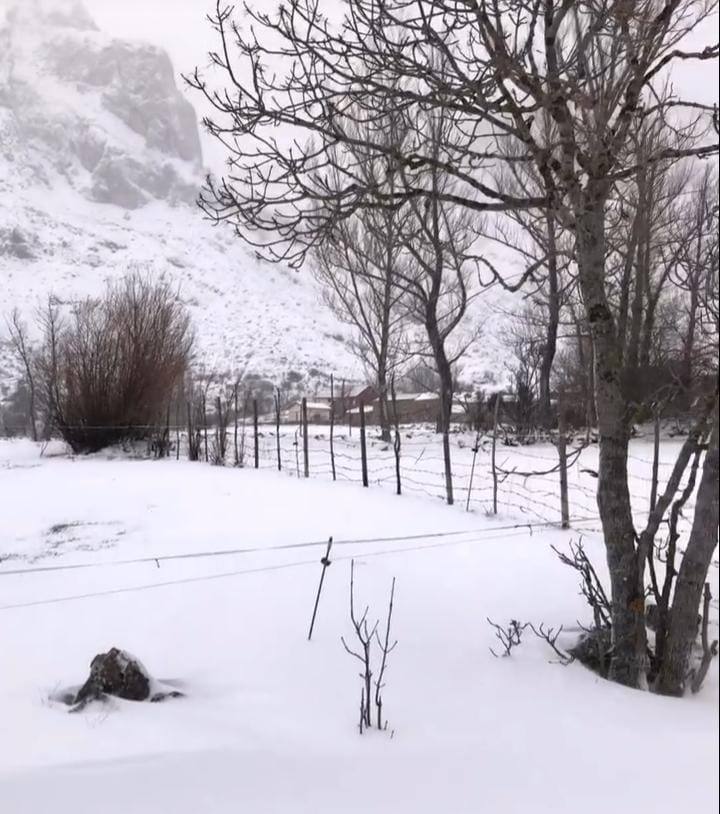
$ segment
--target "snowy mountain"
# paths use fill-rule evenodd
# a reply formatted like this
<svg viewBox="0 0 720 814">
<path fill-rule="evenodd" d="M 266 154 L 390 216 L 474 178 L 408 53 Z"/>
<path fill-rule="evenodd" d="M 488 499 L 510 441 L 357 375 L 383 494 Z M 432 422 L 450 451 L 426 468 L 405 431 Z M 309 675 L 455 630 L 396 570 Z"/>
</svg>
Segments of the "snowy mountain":
<svg viewBox="0 0 720 814">
<path fill-rule="evenodd" d="M 278 384 L 290 377 L 310 390 L 326 387 L 327 375 L 357 380 L 363 374 L 347 343 L 352 333 L 324 306 L 310 274 L 257 261 L 228 228 L 212 228 L 193 204 L 205 173 L 195 110 L 181 90 L 168 54 L 153 45 L 118 40 L 99 30 L 84 5 L 74 0 L 0 0 L 0 320 L 17 306 L 30 323 L 36 308 L 52 294 L 64 303 L 101 291 L 106 281 L 137 268 L 174 281 L 192 312 L 198 339 L 197 361 L 208 371 L 231 374 L 244 369 Z M 499 356 L 487 333 L 464 364 L 463 377 L 479 381 Z M 0 370 L 11 366 L 0 330 Z M 477 320 L 487 324 L 487 314 L 477 314 Z"/>
<path fill-rule="evenodd" d="M 173 280 L 193 313 L 199 345 L 198 362 L 220 373 L 244 368 L 279 383 L 293 369 L 311 379 L 334 370 L 340 377 L 360 374 L 346 344 L 348 333 L 325 308 L 318 308 L 318 293 L 308 276 L 256 261 L 228 230 L 213 229 L 193 204 L 203 177 L 202 154 L 195 111 L 178 88 L 169 56 L 156 47 L 113 39 L 98 29 L 82 3 L 22 0 L 0 10 L 0 315 L 18 306 L 29 322 L 35 309 L 51 294 L 66 302 L 101 291 L 106 281 L 136 267 Z"/>
</svg>

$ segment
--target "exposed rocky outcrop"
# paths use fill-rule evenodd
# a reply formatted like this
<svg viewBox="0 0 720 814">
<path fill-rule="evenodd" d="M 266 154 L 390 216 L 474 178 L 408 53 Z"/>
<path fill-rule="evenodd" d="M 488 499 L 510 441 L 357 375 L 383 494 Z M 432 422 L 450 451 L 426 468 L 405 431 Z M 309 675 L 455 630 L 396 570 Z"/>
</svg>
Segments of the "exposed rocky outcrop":
<svg viewBox="0 0 720 814">
<path fill-rule="evenodd" d="M 90 200 L 134 210 L 154 200 L 193 202 L 201 182 L 202 153 L 195 111 L 176 84 L 172 63 L 166 53 L 153 45 L 116 40 L 99 31 L 82 3 L 54 0 L 20 0 L 0 20 L 0 159 L 12 172 L 54 187 L 56 174 Z"/>
</svg>

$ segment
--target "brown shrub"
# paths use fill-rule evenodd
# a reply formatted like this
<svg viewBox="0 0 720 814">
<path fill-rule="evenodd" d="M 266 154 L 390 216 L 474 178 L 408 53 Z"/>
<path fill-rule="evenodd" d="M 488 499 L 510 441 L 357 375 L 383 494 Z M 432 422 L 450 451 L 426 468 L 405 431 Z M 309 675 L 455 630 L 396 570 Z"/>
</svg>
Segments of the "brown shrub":
<svg viewBox="0 0 720 814">
<path fill-rule="evenodd" d="M 75 306 L 67 316 L 61 317 L 57 307 L 50 304 L 44 318 L 44 341 L 38 362 L 46 411 L 53 425 L 75 452 L 92 452 L 122 441 L 147 437 L 162 417 L 189 364 L 193 340 L 188 313 L 168 284 L 152 282 L 137 275 L 130 275 L 118 283 L 109 285 L 104 296 L 98 300 L 88 299 Z"/>
</svg>

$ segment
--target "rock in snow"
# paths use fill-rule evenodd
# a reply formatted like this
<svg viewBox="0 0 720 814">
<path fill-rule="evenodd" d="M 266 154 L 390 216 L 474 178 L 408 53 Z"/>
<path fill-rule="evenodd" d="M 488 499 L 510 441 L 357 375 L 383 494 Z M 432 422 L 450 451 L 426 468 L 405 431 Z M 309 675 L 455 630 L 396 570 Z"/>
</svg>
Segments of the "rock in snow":
<svg viewBox="0 0 720 814">
<path fill-rule="evenodd" d="M 107 694 L 128 700 L 143 701 L 150 697 L 151 687 L 151 679 L 147 671 L 139 661 L 124 650 L 113 647 L 108 652 L 96 655 L 91 662 L 89 678 L 76 694 L 74 704 L 84 704 L 92 700 L 99 699 Z"/>
</svg>

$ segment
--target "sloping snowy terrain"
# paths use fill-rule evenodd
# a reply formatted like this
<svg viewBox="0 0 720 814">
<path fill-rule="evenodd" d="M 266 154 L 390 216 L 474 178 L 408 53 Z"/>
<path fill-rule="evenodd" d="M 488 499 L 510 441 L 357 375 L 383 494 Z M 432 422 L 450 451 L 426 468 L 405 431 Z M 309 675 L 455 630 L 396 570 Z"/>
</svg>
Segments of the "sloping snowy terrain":
<svg viewBox="0 0 720 814">
<path fill-rule="evenodd" d="M 718 669 L 715 661 L 702 694 L 679 702 L 603 682 L 577 663 L 563 668 L 543 643 L 529 636 L 509 660 L 492 658 L 493 632 L 486 621 L 516 618 L 572 628 L 589 618 L 573 572 L 559 564 L 549 545 L 566 546 L 580 532 L 517 528 L 423 498 L 394 496 L 388 491 L 201 464 L 58 456 L 52 446 L 41 459 L 38 446 L 20 441 L 0 443 L 0 493 L 3 511 L 0 550 L 0 722 L 0 810 L 5 814 L 162 814 L 219 814 L 242 811 L 252 814 L 509 814 L 714 811 L 718 803 Z M 384 618 L 392 576 L 397 578 L 393 631 L 399 642 L 390 659 L 384 698 L 389 731 L 358 734 L 359 666 L 342 648 L 340 635 L 353 635 L 348 616 L 349 558 L 356 558 L 357 597 L 374 618 Z M 116 701 L 71 714 L 51 696 L 85 679 L 91 657 L 116 645 L 135 653 L 158 679 L 179 681 L 187 697 L 158 704 Z M 313 640 L 305 640 L 327 536 L 336 536 Z M 585 534 L 586 548 L 603 574 L 601 541 Z M 225 556 L 186 557 L 225 549 L 256 549 Z"/>
<path fill-rule="evenodd" d="M 318 307 L 318 293 L 308 277 L 258 262 L 234 239 L 230 230 L 212 229 L 193 204 L 204 172 L 194 109 L 178 89 L 175 72 L 166 53 L 152 46 L 116 40 L 98 30 L 80 3 L 2 2 L 0 11 L 0 315 L 19 307 L 28 320 L 51 293 L 64 302 L 101 291 L 105 281 L 135 268 L 166 276 L 179 285 L 182 297 L 191 306 L 198 337 L 198 359 L 208 370 L 238 370 L 250 362 L 252 372 L 278 380 L 293 368 L 306 376 L 313 367 L 350 377 L 360 372 L 346 345 L 348 333 L 325 308 Z"/>
<path fill-rule="evenodd" d="M 73 0 L 0 0 L 0 320 L 18 306 L 28 322 L 51 294 L 64 303 L 102 291 L 105 280 L 138 269 L 173 280 L 192 311 L 198 339 L 198 363 L 220 375 L 245 369 L 280 384 L 290 371 L 299 372 L 311 390 L 326 386 L 331 371 L 339 378 L 359 379 L 363 371 L 347 346 L 351 333 L 324 305 L 308 269 L 300 273 L 261 262 L 225 228 L 212 228 L 193 203 L 205 172 L 195 112 L 180 88 L 181 80 L 165 51 L 146 43 L 118 40 L 99 30 L 82 4 Z M 479 379 L 497 366 L 496 346 L 486 330 L 485 340 L 471 348 L 463 377 Z M 0 328 L 0 368 L 10 365 Z M 489 325 L 486 312 L 474 317 Z"/>
</svg>

